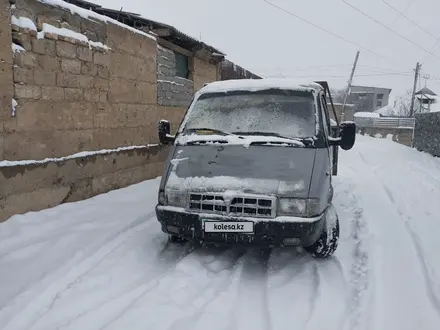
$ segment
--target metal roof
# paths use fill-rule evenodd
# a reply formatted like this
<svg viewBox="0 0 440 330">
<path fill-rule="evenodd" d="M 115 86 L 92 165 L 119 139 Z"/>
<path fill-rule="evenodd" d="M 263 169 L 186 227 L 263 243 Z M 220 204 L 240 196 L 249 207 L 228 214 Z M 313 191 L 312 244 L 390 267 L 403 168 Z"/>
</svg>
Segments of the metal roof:
<svg viewBox="0 0 440 330">
<path fill-rule="evenodd" d="M 160 22 L 145 18 L 139 14 L 120 10 L 116 10 L 102 7 L 102 6 L 83 0 L 64 0 L 64 1 L 85 9 L 88 9 L 100 14 L 110 17 L 130 26 L 143 31 L 147 30 L 157 34 L 157 30 L 167 29 L 167 35 L 161 36 L 164 39 L 192 52 L 197 52 L 198 50 L 205 49 L 213 54 L 224 56 L 227 55 L 215 48 L 184 33 L 172 26 Z"/>
<path fill-rule="evenodd" d="M 419 95 L 427 95 L 436 96 L 438 95 L 433 92 L 433 91 L 426 87 L 423 88 L 414 94 Z"/>
</svg>

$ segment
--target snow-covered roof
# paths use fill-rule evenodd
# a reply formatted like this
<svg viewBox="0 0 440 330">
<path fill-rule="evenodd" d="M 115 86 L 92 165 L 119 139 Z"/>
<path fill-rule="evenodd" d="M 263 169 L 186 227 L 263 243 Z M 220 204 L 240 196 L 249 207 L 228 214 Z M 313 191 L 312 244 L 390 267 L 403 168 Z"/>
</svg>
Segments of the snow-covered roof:
<svg viewBox="0 0 440 330">
<path fill-rule="evenodd" d="M 430 89 L 426 87 L 423 88 L 417 92 L 416 91 L 416 95 L 421 95 L 421 94 L 433 96 L 437 96 L 437 94 L 436 94 Z"/>
<path fill-rule="evenodd" d="M 372 118 L 379 118 L 380 116 L 381 115 L 375 112 L 356 112 L 354 115 L 354 117 Z"/>
<path fill-rule="evenodd" d="M 395 111 L 396 112 L 393 106 L 389 105 L 387 105 L 373 112 L 375 113 L 384 116 L 391 116 L 395 115 Z"/>
<path fill-rule="evenodd" d="M 266 78 L 264 79 L 244 79 L 220 81 L 213 82 L 208 84 L 199 91 L 200 94 L 208 93 L 239 91 L 256 91 L 270 89 L 283 89 L 287 90 L 310 91 L 318 91 L 323 90 L 322 86 L 312 81 L 303 81 L 295 79 L 285 78 Z"/>
<path fill-rule="evenodd" d="M 137 13 L 128 12 L 117 9 L 104 8 L 97 4 L 91 2 L 80 0 L 38 0 L 38 1 L 70 10 L 72 14 L 78 14 L 83 17 L 89 17 L 98 19 L 102 21 L 111 21 L 112 23 L 122 25 L 131 29 L 138 33 L 145 34 L 151 37 L 159 30 L 167 29 L 167 35 L 158 35 L 168 41 L 169 41 L 186 49 L 203 48 L 214 54 L 222 58 L 226 55 L 218 49 L 186 34 L 173 26 L 144 17 Z M 151 31 L 149 34 L 130 26 L 144 27 Z M 123 24 L 122 22 L 126 23 L 131 25 Z"/>
<path fill-rule="evenodd" d="M 104 15 L 99 14 L 91 10 L 80 7 L 62 0 L 37 0 L 40 2 L 49 5 L 70 10 L 71 14 L 75 14 L 87 19 L 98 20 L 104 22 L 108 22 L 113 24 L 118 25 L 135 33 L 143 35 L 152 39 L 156 40 L 156 38 L 152 35 L 143 31 L 136 29 L 117 20 Z"/>
</svg>

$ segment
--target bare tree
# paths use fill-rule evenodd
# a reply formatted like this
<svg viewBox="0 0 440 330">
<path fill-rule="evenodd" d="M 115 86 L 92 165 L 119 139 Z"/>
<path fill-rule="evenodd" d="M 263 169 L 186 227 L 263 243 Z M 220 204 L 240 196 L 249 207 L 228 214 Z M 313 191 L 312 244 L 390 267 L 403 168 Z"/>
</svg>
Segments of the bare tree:
<svg viewBox="0 0 440 330">
<path fill-rule="evenodd" d="M 331 94 L 334 102 L 337 103 L 343 103 L 344 99 L 345 90 L 343 89 L 331 89 Z"/>
<path fill-rule="evenodd" d="M 394 102 L 394 115 L 402 117 L 409 117 L 410 115 L 411 100 L 412 94 L 412 92 L 409 88 L 403 95 L 396 97 L 395 101 Z"/>
</svg>

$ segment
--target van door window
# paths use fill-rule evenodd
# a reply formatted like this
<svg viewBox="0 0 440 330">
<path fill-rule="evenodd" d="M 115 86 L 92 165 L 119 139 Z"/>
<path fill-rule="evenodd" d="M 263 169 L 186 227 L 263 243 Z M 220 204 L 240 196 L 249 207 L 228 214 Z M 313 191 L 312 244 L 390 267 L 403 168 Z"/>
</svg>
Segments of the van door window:
<svg viewBox="0 0 440 330">
<path fill-rule="evenodd" d="M 321 97 L 321 108 L 322 118 L 324 129 L 324 130 L 326 137 L 327 137 L 331 136 L 330 121 L 328 115 L 328 110 L 326 102 L 324 97 L 322 95 Z"/>
</svg>

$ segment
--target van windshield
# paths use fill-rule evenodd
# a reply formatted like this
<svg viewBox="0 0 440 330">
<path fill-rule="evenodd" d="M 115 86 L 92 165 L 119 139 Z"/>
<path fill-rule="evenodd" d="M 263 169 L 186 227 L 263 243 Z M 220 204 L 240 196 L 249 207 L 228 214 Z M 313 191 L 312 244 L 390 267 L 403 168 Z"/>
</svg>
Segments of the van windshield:
<svg viewBox="0 0 440 330">
<path fill-rule="evenodd" d="M 220 131 L 244 134 L 268 134 L 275 133 L 283 136 L 295 138 L 308 138 L 316 135 L 316 115 L 314 103 L 314 95 L 310 92 L 274 90 L 267 90 L 258 92 L 243 91 L 237 92 L 205 94 L 198 98 L 189 113 L 183 132 L 184 134 L 195 129 L 211 128 Z"/>
</svg>

